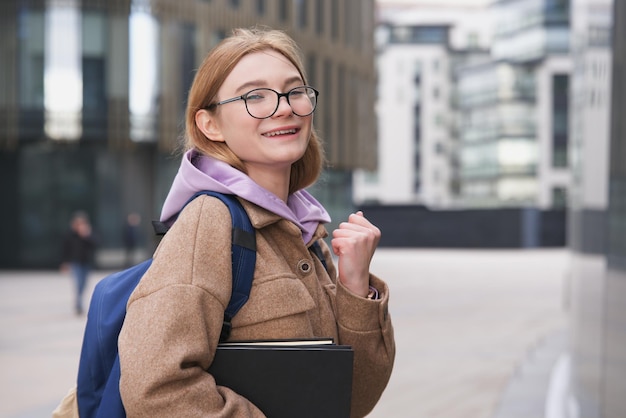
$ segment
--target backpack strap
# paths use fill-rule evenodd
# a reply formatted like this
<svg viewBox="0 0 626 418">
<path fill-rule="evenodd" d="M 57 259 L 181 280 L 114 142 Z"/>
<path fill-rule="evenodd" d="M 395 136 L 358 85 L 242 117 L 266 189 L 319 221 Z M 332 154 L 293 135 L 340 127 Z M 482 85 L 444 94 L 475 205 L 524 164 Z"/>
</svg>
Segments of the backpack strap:
<svg viewBox="0 0 626 418">
<path fill-rule="evenodd" d="M 251 223 L 247 214 L 238 199 L 233 195 L 228 195 L 211 192 L 200 192 L 200 194 L 207 194 L 218 198 L 224 202 L 230 210 L 232 222 L 232 292 L 230 301 L 224 312 L 224 319 L 220 337 L 221 342 L 227 340 L 230 334 L 232 327 L 232 319 L 235 315 L 248 300 L 252 285 L 256 260 L 256 242 L 255 231 Z"/>
<path fill-rule="evenodd" d="M 229 337 L 232 326 L 232 319 L 242 306 L 247 302 L 252 285 L 256 259 L 256 242 L 255 231 L 244 208 L 234 195 L 210 191 L 199 191 L 190 198 L 181 209 L 181 211 L 192 201 L 200 195 L 208 195 L 220 199 L 229 209 L 232 221 L 232 292 L 230 301 L 225 310 L 222 330 L 220 336 L 220 342 L 224 341 Z M 161 222 L 153 221 L 153 226 L 157 235 L 164 235 L 170 227 Z"/>
</svg>

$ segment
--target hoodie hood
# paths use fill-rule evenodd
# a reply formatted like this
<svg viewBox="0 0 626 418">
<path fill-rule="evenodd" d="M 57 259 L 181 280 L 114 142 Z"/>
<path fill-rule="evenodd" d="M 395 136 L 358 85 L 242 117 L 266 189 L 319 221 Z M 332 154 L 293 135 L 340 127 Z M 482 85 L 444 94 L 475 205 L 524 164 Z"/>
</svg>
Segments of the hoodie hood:
<svg viewBox="0 0 626 418">
<path fill-rule="evenodd" d="M 201 155 L 196 150 L 189 150 L 183 156 L 180 167 L 165 201 L 160 218 L 162 222 L 171 223 L 185 203 L 198 191 L 209 190 L 238 196 L 292 222 L 300 228 L 304 242 L 308 243 L 315 232 L 319 223 L 330 223 L 330 216 L 320 203 L 308 191 L 300 190 L 290 195 L 286 204 L 279 197 L 260 186 L 244 173 L 221 161 L 208 156 Z"/>
</svg>

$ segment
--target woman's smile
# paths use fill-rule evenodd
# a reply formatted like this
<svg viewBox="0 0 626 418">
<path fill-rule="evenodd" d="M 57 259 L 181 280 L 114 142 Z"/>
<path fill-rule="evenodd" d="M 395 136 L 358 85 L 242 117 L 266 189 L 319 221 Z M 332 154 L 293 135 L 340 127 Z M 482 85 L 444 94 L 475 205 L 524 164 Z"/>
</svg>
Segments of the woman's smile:
<svg viewBox="0 0 626 418">
<path fill-rule="evenodd" d="M 262 136 L 270 138 L 275 138 L 286 139 L 300 132 L 300 128 L 296 127 L 288 127 L 284 128 L 281 128 L 263 133 Z"/>
</svg>

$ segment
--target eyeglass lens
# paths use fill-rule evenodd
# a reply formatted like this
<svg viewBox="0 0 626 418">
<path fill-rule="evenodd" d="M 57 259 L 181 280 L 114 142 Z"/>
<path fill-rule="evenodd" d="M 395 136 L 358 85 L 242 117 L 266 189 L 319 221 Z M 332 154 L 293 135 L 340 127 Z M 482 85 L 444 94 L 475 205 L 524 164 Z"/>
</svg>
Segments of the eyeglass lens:
<svg viewBox="0 0 626 418">
<path fill-rule="evenodd" d="M 272 116 L 278 108 L 280 98 L 279 93 L 273 90 L 264 88 L 260 88 L 247 93 L 244 98 L 248 112 L 251 116 L 262 119 Z M 292 109 L 293 113 L 299 116 L 308 116 L 315 110 L 316 104 L 316 93 L 314 89 L 309 87 L 304 86 L 292 89 L 287 94 L 287 100 Z"/>
</svg>

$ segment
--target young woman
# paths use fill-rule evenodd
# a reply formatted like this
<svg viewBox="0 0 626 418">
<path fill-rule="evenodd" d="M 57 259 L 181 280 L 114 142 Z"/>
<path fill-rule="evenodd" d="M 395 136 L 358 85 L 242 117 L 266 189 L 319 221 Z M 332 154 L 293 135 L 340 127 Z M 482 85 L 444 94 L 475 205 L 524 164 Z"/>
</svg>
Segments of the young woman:
<svg viewBox="0 0 626 418">
<path fill-rule="evenodd" d="M 330 220 L 326 211 L 304 188 L 315 182 L 322 168 L 322 144 L 311 126 L 319 92 L 307 85 L 298 48 L 284 32 L 239 29 L 210 52 L 198 70 L 189 94 L 186 116 L 186 149 L 179 171 L 163 206 L 162 221 L 170 221 L 187 199 L 199 190 L 212 190 L 237 195 L 256 230 L 257 258 L 250 299 L 233 319 L 230 340 L 302 339 L 326 336 L 355 349 L 351 417 L 363 417 L 373 409 L 389 380 L 395 355 L 393 330 L 388 310 L 388 286 L 368 270 L 381 233 L 360 212 L 352 215 L 333 232 L 332 249 L 339 261 L 334 266 L 329 247 L 322 240 L 327 234 L 323 224 Z M 226 387 L 219 386 L 208 372 L 218 343 L 225 309 L 231 295 L 231 224 L 227 207 L 214 197 L 200 196 L 186 206 L 154 254 L 154 262 L 129 300 L 126 318 L 119 339 L 121 372 L 120 391 L 128 417 L 264 417 L 263 413 L 251 402 Z M 322 246 L 328 272 L 309 247 L 316 241 Z"/>
</svg>

